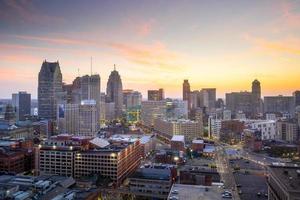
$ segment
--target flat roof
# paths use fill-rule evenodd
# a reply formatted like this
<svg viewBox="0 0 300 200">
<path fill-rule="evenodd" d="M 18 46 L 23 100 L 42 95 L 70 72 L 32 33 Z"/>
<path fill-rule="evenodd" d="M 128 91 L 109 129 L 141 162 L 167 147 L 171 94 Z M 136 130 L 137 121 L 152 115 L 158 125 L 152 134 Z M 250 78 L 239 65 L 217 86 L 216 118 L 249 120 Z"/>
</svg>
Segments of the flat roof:
<svg viewBox="0 0 300 200">
<path fill-rule="evenodd" d="M 193 185 L 177 184 L 173 184 L 173 185 L 170 191 L 168 198 L 170 200 L 173 198 L 171 197 L 177 197 L 177 199 L 196 200 L 200 200 L 198 199 L 205 200 L 221 200 L 222 198 L 222 189 L 217 187 L 218 186 L 209 186 Z"/>
<path fill-rule="evenodd" d="M 294 191 L 300 193 L 300 167 L 298 166 L 270 166 L 269 168 L 272 175 L 282 184 L 286 187 L 288 191 Z"/>
<path fill-rule="evenodd" d="M 144 179 L 155 180 L 169 181 L 171 177 L 171 173 L 170 169 L 166 168 L 139 168 L 136 172 L 131 175 L 130 178 Z"/>
<path fill-rule="evenodd" d="M 174 135 L 171 140 L 171 141 L 175 141 L 184 142 L 184 135 Z"/>
</svg>

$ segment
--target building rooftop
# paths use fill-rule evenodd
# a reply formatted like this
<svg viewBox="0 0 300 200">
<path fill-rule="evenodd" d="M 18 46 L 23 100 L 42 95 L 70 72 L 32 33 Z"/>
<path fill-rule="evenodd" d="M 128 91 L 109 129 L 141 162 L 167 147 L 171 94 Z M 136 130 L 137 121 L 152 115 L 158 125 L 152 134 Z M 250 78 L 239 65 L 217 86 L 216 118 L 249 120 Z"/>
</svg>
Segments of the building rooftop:
<svg viewBox="0 0 300 200">
<path fill-rule="evenodd" d="M 279 166 L 270 166 L 269 168 L 270 174 L 282 184 L 283 184 L 288 191 L 295 191 L 300 193 L 300 166 L 283 166 L 277 165 Z"/>
<path fill-rule="evenodd" d="M 222 190 L 216 186 L 209 186 L 191 185 L 177 184 L 173 184 L 168 197 L 168 200 L 182 199 L 189 200 L 217 200 L 222 199 Z"/>
<path fill-rule="evenodd" d="M 185 140 L 184 135 L 174 135 L 171 140 L 171 141 L 184 142 Z"/>
<path fill-rule="evenodd" d="M 204 140 L 196 139 L 192 141 L 192 143 L 197 144 L 204 144 Z"/>
<path fill-rule="evenodd" d="M 156 180 L 160 180 L 169 181 L 171 178 L 171 173 L 170 169 L 166 168 L 140 168 L 134 173 L 129 177 L 132 178 L 143 179 Z"/>
</svg>

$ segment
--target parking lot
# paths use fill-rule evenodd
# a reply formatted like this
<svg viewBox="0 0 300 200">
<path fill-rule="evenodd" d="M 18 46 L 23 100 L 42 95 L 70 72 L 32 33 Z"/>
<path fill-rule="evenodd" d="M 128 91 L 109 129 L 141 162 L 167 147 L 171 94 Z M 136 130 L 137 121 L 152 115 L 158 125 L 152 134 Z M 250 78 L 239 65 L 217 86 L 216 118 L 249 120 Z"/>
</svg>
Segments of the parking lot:
<svg viewBox="0 0 300 200">
<path fill-rule="evenodd" d="M 267 187 L 266 178 L 264 175 L 264 168 L 261 166 L 251 161 L 243 160 L 245 159 L 241 159 L 239 160 L 235 160 L 230 162 L 231 167 L 233 168 L 238 166 L 239 170 L 235 170 L 234 177 L 237 185 L 241 200 L 250 200 L 259 199 L 264 200 L 268 199 L 267 194 Z"/>
</svg>

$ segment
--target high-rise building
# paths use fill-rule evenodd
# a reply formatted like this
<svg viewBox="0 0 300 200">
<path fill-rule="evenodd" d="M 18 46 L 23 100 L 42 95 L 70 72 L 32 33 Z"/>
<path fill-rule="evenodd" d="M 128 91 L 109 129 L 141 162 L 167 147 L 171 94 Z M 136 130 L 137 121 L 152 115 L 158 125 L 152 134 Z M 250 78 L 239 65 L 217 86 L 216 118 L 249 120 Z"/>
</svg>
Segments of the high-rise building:
<svg viewBox="0 0 300 200">
<path fill-rule="evenodd" d="M 252 83 L 252 92 L 253 114 L 256 115 L 260 113 L 261 113 L 261 88 L 260 83 L 256 78 Z"/>
<path fill-rule="evenodd" d="M 99 123 L 100 123 L 99 119 L 99 115 L 96 102 L 95 100 L 83 100 L 80 105 L 79 108 L 79 132 L 77 135 L 85 136 L 89 136 L 93 137 L 96 136 L 99 130 Z"/>
<path fill-rule="evenodd" d="M 190 102 L 190 94 L 191 90 L 190 89 L 190 85 L 188 81 L 189 80 L 184 80 L 183 85 L 183 100 L 188 102 L 188 109 L 189 111 L 191 107 Z"/>
<path fill-rule="evenodd" d="M 295 101 L 294 96 L 284 96 L 281 95 L 277 96 L 268 96 L 264 97 L 264 112 L 267 113 L 279 113 L 284 114 L 288 113 L 289 115 L 293 116 L 295 111 Z"/>
<path fill-rule="evenodd" d="M 295 100 L 295 104 L 296 108 L 298 106 L 300 106 L 300 91 L 298 90 L 293 93 L 293 95 Z"/>
<path fill-rule="evenodd" d="M 50 62 L 44 61 L 40 70 L 38 80 L 38 113 L 39 117 L 46 119 L 51 119 L 55 120 L 57 116 L 57 106 L 60 101 L 61 101 L 62 96 L 62 75 L 59 64 L 58 62 Z"/>
<path fill-rule="evenodd" d="M 130 109 L 139 108 L 141 105 L 142 98 L 142 94 L 140 92 L 131 90 L 123 90 L 123 104 L 124 104 L 126 109 Z"/>
<path fill-rule="evenodd" d="M 157 90 L 148 90 L 148 101 L 159 101 L 164 100 L 164 90 L 161 88 Z"/>
<path fill-rule="evenodd" d="M 251 116 L 252 114 L 252 93 L 245 91 L 243 92 L 238 92 L 226 93 L 226 109 L 231 110 L 235 115 L 241 112 L 245 113 L 247 116 Z"/>
<path fill-rule="evenodd" d="M 113 102 L 115 103 L 115 117 L 119 118 L 120 117 L 122 116 L 123 100 L 123 95 L 122 90 L 123 90 L 121 77 L 116 69 L 114 68 L 109 77 L 107 84 L 106 94 L 107 100 L 108 103 Z"/>
<path fill-rule="evenodd" d="M 16 112 L 16 115 L 17 121 L 22 121 L 26 120 L 26 117 L 29 117 L 31 113 L 31 94 L 24 92 L 18 92 L 20 93 L 12 94 L 12 104 L 15 108 Z"/>
<path fill-rule="evenodd" d="M 200 106 L 202 107 L 206 107 L 208 113 L 214 112 L 215 111 L 216 97 L 216 88 L 202 88 L 200 92 Z"/>
<path fill-rule="evenodd" d="M 94 100 L 97 102 L 101 101 L 100 100 L 100 76 L 97 74 L 89 76 L 89 75 L 82 76 L 80 79 L 81 81 L 81 100 Z"/>
<path fill-rule="evenodd" d="M 144 125 L 150 127 L 154 125 L 154 120 L 158 118 L 165 118 L 166 114 L 166 101 L 142 101 L 141 108 L 141 120 Z"/>
<path fill-rule="evenodd" d="M 65 121 L 65 127 L 66 133 L 76 135 L 79 133 L 79 104 L 65 104 L 65 115 L 64 113 Z"/>
<path fill-rule="evenodd" d="M 190 94 L 189 97 L 189 111 L 192 110 L 193 110 L 200 107 L 200 91 L 196 90 L 193 91 L 188 93 Z"/>
<path fill-rule="evenodd" d="M 16 121 L 16 117 L 14 108 L 11 104 L 7 104 L 5 108 L 4 119 L 4 121 L 8 123 L 10 125 L 16 124 L 15 123 Z"/>
</svg>

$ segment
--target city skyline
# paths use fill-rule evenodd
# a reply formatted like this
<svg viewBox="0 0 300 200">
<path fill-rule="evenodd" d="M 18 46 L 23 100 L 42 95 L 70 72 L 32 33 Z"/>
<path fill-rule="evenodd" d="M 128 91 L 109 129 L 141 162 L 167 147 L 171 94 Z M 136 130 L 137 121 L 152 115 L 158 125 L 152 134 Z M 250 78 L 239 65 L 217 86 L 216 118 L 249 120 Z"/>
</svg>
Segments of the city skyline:
<svg viewBox="0 0 300 200">
<path fill-rule="evenodd" d="M 0 38 L 2 42 L 0 46 L 0 88 L 2 92 L 1 98 L 10 98 L 12 93 L 19 91 L 26 91 L 32 94 L 33 99 L 37 98 L 38 73 L 43 59 L 52 62 L 59 60 L 64 82 L 71 83 L 78 74 L 78 67 L 81 75 L 90 74 L 90 57 L 93 57 L 93 72 L 101 75 L 101 91 L 105 91 L 108 78 L 114 64 L 121 75 L 124 89 L 132 89 L 140 91 L 146 99 L 147 90 L 163 88 L 167 97 L 175 97 L 182 98 L 182 83 L 184 79 L 188 79 L 191 85 L 191 90 L 198 90 L 202 88 L 217 88 L 217 96 L 223 98 L 226 92 L 231 92 L 245 90 L 251 91 L 251 83 L 255 78 L 261 82 L 262 90 L 262 96 L 271 95 L 290 95 L 299 88 L 300 38 L 300 3 L 295 1 L 229 1 L 225 2 L 209 1 L 157 1 L 150 3 L 146 1 L 140 2 L 118 2 L 92 1 L 88 4 L 78 1 L 66 2 L 54 1 L 50 4 L 46 2 L 30 1 L 2 1 L 0 5 Z"/>
</svg>

